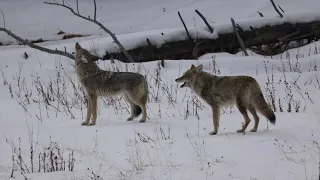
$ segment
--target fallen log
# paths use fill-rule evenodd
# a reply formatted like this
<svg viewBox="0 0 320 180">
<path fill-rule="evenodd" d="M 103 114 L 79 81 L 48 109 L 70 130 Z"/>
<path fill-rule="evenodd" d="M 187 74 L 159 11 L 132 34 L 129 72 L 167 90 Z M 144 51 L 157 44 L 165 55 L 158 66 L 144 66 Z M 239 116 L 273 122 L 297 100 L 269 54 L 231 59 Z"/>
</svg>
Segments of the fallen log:
<svg viewBox="0 0 320 180">
<path fill-rule="evenodd" d="M 159 46 L 154 45 L 150 43 L 149 38 L 144 45 L 128 50 L 127 50 L 135 62 L 144 62 L 167 59 L 196 59 L 200 56 L 207 53 L 220 52 L 236 53 L 240 51 L 241 47 L 233 31 L 227 32 L 219 32 L 218 37 L 214 39 L 199 38 L 195 41 L 191 41 L 187 38 L 183 40 L 170 40 Z M 270 24 L 259 28 L 251 28 L 244 30 L 237 24 L 238 32 L 246 48 L 255 50 L 255 52 L 264 55 L 272 55 L 280 53 L 279 46 L 274 46 L 275 44 L 286 45 L 293 41 L 298 41 L 306 39 L 310 42 L 314 40 L 318 40 L 320 37 L 320 21 L 313 21 L 305 23 L 285 23 L 271 26 Z M 117 59 L 123 62 L 128 62 L 126 57 L 120 52 L 106 52 L 102 59 L 105 60 L 113 58 Z M 267 45 L 271 47 L 276 47 L 278 48 L 266 51 L 259 47 L 263 45 Z"/>
</svg>

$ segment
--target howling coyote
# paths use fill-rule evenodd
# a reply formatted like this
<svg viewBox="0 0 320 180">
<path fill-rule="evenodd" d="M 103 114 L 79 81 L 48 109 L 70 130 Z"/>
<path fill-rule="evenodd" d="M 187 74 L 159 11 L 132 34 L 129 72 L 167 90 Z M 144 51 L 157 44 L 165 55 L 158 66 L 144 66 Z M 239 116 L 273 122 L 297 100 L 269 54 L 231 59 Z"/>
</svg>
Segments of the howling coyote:
<svg viewBox="0 0 320 180">
<path fill-rule="evenodd" d="M 184 73 L 182 77 L 176 79 L 175 81 L 179 83 L 182 82 L 184 83 L 179 87 L 188 87 L 208 104 L 211 106 L 213 115 L 213 124 L 214 130 L 209 134 L 213 135 L 217 134 L 218 130 L 220 114 L 220 108 L 226 106 L 234 105 L 235 103 L 244 118 L 244 125 L 237 132 L 241 133 L 245 133 L 247 127 L 250 122 L 250 118 L 248 117 L 247 110 L 253 115 L 255 121 L 253 129 L 251 129 L 251 132 L 256 132 L 258 128 L 259 118 L 256 112 L 257 111 L 263 115 L 273 124 L 277 121 L 274 113 L 268 105 L 265 100 L 262 93 L 259 85 L 255 79 L 251 77 L 247 76 L 215 76 L 201 70 L 204 66 L 200 65 L 197 67 L 191 64 L 191 68 Z"/>
<path fill-rule="evenodd" d="M 86 120 L 81 125 L 95 125 L 97 116 L 97 100 L 98 96 L 103 96 L 108 97 L 117 95 L 122 94 L 131 107 L 131 116 L 126 120 L 131 121 L 135 117 L 139 116 L 142 111 L 142 118 L 140 121 L 141 123 L 146 121 L 146 105 L 148 97 L 148 87 L 147 82 L 143 75 L 135 73 L 129 72 L 116 72 L 106 71 L 101 69 L 97 66 L 95 62 L 100 58 L 93 55 L 76 43 L 75 46 L 75 68 L 77 76 L 82 86 L 84 87 L 88 103 Z M 92 122 L 90 124 L 90 117 L 92 118 Z"/>
</svg>

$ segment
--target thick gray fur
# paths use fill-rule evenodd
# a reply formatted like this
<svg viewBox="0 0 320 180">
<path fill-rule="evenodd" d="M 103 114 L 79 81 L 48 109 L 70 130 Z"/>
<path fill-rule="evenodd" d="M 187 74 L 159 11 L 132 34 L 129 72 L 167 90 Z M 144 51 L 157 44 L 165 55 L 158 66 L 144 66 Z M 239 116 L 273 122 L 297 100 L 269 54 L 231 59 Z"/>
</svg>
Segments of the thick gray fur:
<svg viewBox="0 0 320 180">
<path fill-rule="evenodd" d="M 76 56 L 75 59 L 75 68 L 78 79 L 83 87 L 84 87 L 88 103 L 86 120 L 81 125 L 95 125 L 97 116 L 97 98 L 100 96 L 108 97 L 118 95 L 123 95 L 129 104 L 131 108 L 131 116 L 126 120 L 130 121 L 134 119 L 132 118 L 139 116 L 142 112 L 142 118 L 139 122 L 145 122 L 147 114 L 146 111 L 146 105 L 148 97 L 148 85 L 146 80 L 144 76 L 140 74 L 131 72 L 120 72 L 106 71 L 99 68 L 95 62 L 100 58 L 94 55 L 93 55 L 85 49 L 83 49 L 77 42 L 75 45 Z M 90 117 L 93 120 L 90 124 Z"/>
<path fill-rule="evenodd" d="M 212 135 L 217 134 L 218 130 L 220 115 L 220 108 L 228 106 L 236 105 L 240 112 L 243 116 L 245 121 L 243 127 L 236 132 L 244 133 L 251 120 L 250 119 L 247 112 L 248 111 L 253 115 L 255 122 L 253 129 L 251 129 L 251 132 L 256 132 L 258 128 L 259 120 L 257 113 L 258 112 L 265 116 L 272 124 L 275 124 L 276 120 L 275 114 L 266 102 L 264 98 L 260 87 L 257 81 L 253 78 L 249 76 L 216 76 L 206 72 L 202 70 L 203 66 L 201 64 L 196 68 L 193 64 L 183 75 L 174 81 L 183 83 L 180 88 L 186 87 L 190 88 L 193 92 L 203 99 L 207 104 L 211 106 L 213 115 L 213 122 L 214 130 L 210 134 Z"/>
</svg>

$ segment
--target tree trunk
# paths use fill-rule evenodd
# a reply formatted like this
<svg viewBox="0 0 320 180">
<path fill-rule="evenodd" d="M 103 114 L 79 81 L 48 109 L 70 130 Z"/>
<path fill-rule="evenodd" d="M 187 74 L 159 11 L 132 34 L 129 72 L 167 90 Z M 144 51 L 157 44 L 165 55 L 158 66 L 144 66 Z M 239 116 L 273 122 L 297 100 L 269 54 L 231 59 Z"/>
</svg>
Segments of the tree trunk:
<svg viewBox="0 0 320 180">
<path fill-rule="evenodd" d="M 169 41 L 157 48 L 148 41 L 147 45 L 128 50 L 128 52 L 135 62 L 144 62 L 167 59 L 196 59 L 203 54 L 217 52 L 224 52 L 235 53 L 242 49 L 233 32 L 228 33 L 220 33 L 218 38 L 214 39 L 199 39 L 195 42 L 191 41 L 188 39 L 177 41 Z M 238 25 L 238 32 L 243 41 L 245 47 L 263 55 L 272 55 L 280 53 L 285 50 L 280 47 L 288 44 L 292 41 L 298 41 L 306 39 L 310 42 L 319 39 L 320 35 L 320 20 L 307 23 L 299 23 L 295 24 L 285 23 L 280 25 L 270 26 L 268 25 L 258 29 L 252 29 L 244 32 Z M 106 52 L 106 53 L 103 57 L 104 60 L 111 59 L 111 56 L 123 62 L 128 62 L 127 58 L 121 52 L 111 53 Z M 261 45 L 266 45 L 270 48 L 267 50 L 263 50 Z"/>
</svg>

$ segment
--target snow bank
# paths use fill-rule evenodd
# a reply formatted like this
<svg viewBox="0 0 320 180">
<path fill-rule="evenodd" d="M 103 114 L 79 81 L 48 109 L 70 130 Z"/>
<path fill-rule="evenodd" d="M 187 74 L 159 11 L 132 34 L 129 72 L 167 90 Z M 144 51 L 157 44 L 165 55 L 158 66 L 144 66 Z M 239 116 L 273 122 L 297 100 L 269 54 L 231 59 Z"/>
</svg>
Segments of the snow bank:
<svg viewBox="0 0 320 180">
<path fill-rule="evenodd" d="M 184 27 L 180 28 L 168 29 L 154 30 L 134 33 L 124 34 L 118 35 L 117 37 L 124 47 L 128 50 L 133 49 L 137 47 L 147 45 L 147 37 L 152 45 L 160 46 L 165 43 L 174 41 L 185 40 L 188 38 L 186 34 Z M 251 18 L 235 19 L 235 22 L 240 25 L 243 30 L 250 30 L 250 27 L 256 28 L 260 28 L 268 25 L 273 26 L 285 23 L 289 23 L 293 24 L 298 23 L 305 23 L 313 21 L 320 21 L 320 15 L 319 11 L 311 11 L 313 12 L 290 13 L 285 14 L 284 18 L 272 17 L 263 17 Z M 197 38 L 202 39 L 214 39 L 218 38 L 220 34 L 230 33 L 233 32 L 233 28 L 231 22 L 220 23 L 210 24 L 214 28 L 214 32 L 212 34 L 209 32 L 207 27 L 203 25 L 198 27 L 188 27 L 188 30 L 191 36 L 195 39 Z M 97 51 L 100 56 L 104 55 L 106 51 L 107 52 L 118 52 L 119 49 L 109 36 L 105 38 L 101 38 L 102 43 L 100 43 Z M 91 43 L 90 40 L 81 42 L 84 43 Z"/>
</svg>

